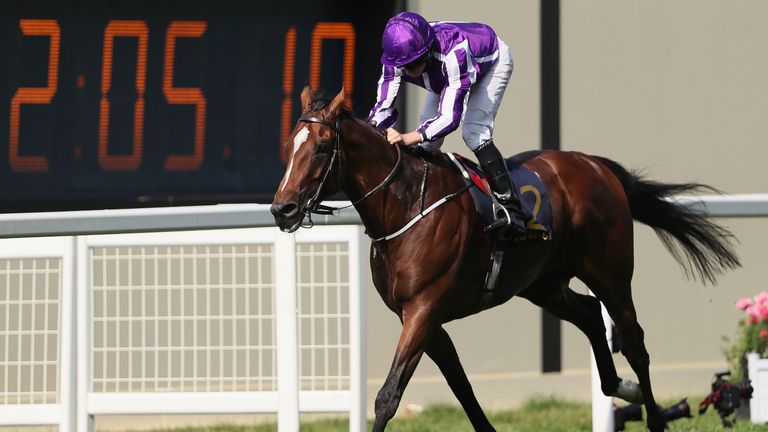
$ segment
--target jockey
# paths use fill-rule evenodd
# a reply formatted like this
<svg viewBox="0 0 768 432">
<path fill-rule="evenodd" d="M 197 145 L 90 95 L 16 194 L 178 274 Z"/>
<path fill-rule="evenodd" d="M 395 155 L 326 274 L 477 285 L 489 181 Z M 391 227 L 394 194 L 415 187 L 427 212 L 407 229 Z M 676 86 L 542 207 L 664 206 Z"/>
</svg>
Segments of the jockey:
<svg viewBox="0 0 768 432">
<path fill-rule="evenodd" d="M 368 123 L 386 132 L 387 138 L 391 144 L 418 145 L 427 152 L 438 153 L 445 136 L 457 129 L 463 119 L 462 136 L 466 144 L 476 156 L 498 203 L 506 208 L 507 212 L 498 212 L 496 219 L 487 229 L 501 228 L 514 230 L 519 234 L 525 234 L 527 230 L 517 194 L 511 182 L 504 159 L 492 140 L 494 120 L 513 69 L 512 59 L 508 47 L 489 26 L 480 23 L 458 22 L 428 22 L 421 16 L 412 12 L 403 12 L 389 19 L 385 27 L 382 39 L 382 74 L 378 83 L 377 100 L 369 115 Z M 429 90 L 419 118 L 420 126 L 414 131 L 402 134 L 392 128 L 398 117 L 395 100 L 402 80 Z"/>
</svg>

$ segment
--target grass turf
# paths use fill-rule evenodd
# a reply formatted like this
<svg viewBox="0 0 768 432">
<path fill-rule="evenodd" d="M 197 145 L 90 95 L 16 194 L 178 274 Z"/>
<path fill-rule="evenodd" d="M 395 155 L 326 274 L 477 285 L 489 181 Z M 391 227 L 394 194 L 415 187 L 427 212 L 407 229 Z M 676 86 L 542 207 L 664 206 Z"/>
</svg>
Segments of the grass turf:
<svg viewBox="0 0 768 432">
<path fill-rule="evenodd" d="M 591 409 L 589 404 L 553 398 L 536 398 L 515 409 L 489 413 L 489 419 L 498 432 L 558 432 L 591 431 Z M 389 422 L 387 432 L 461 432 L 473 430 L 466 416 L 459 406 L 436 405 L 427 408 L 421 413 L 410 418 L 398 417 Z M 702 416 L 697 415 L 697 404 L 703 398 L 690 398 L 689 403 L 691 407 L 693 418 L 679 419 L 669 424 L 668 431 L 718 431 L 725 430 L 740 432 L 768 431 L 768 426 L 754 425 L 747 420 L 739 420 L 732 429 L 724 429 L 716 412 L 712 407 Z M 278 430 L 274 422 L 251 426 L 220 425 L 212 427 L 176 429 L 177 432 L 270 432 Z M 336 418 L 302 422 L 301 432 L 347 432 L 349 427 L 347 418 Z M 644 421 L 627 422 L 625 431 L 646 431 Z M 677 400 L 661 401 L 665 407 L 677 402 Z M 372 424 L 369 420 L 369 431 Z"/>
</svg>

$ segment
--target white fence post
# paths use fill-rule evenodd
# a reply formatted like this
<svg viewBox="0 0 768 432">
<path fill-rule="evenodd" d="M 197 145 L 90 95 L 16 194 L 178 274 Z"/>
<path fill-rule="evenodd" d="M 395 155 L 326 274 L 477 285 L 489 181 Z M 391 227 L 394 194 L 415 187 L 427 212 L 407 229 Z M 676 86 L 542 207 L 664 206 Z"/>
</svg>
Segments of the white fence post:
<svg viewBox="0 0 768 432">
<path fill-rule="evenodd" d="M 91 388 L 91 341 L 90 337 L 91 323 L 91 310 L 90 305 L 91 283 L 89 256 L 89 248 L 85 236 L 76 236 L 76 262 L 77 324 L 77 432 L 92 432 L 94 428 L 93 416 L 89 414 L 88 398 Z"/>
<path fill-rule="evenodd" d="M 751 399 L 749 400 L 750 414 L 750 421 L 754 424 L 765 424 L 768 420 L 768 410 L 765 409 L 768 404 L 768 383 L 765 378 L 768 370 L 768 360 L 760 358 L 760 354 L 754 353 L 749 353 L 747 357 L 748 376 L 754 389 Z"/>
<path fill-rule="evenodd" d="M 59 428 L 60 432 L 72 432 L 76 431 L 77 413 L 77 353 L 76 346 L 77 310 L 76 306 L 77 276 L 74 266 L 77 261 L 77 237 L 70 237 L 62 253 L 61 282 L 61 289 L 60 302 L 61 306 L 60 321 L 60 396 L 60 417 Z"/>
<path fill-rule="evenodd" d="M 613 399 L 612 397 L 604 395 L 601 388 L 601 382 L 593 350 L 590 348 L 591 382 L 592 404 L 592 432 L 614 432 Z M 601 312 L 606 332 L 605 336 L 610 351 L 612 341 L 612 321 L 605 307 L 601 301 Z M 589 294 L 595 296 L 590 290 Z"/>
<path fill-rule="evenodd" d="M 299 387 L 297 302 L 296 279 L 296 239 L 294 234 L 284 234 L 276 236 L 275 243 L 275 289 L 277 349 L 278 425 L 278 432 L 299 432 Z"/>
<path fill-rule="evenodd" d="M 350 237 L 349 250 L 349 267 L 350 275 L 349 279 L 350 327 L 350 390 L 351 396 L 350 419 L 350 432 L 367 431 L 366 405 L 367 383 L 366 365 L 367 361 L 366 354 L 367 350 L 366 343 L 366 295 L 365 291 L 367 278 L 364 264 L 367 256 L 364 246 L 364 232 L 361 226 L 355 226 Z"/>
</svg>

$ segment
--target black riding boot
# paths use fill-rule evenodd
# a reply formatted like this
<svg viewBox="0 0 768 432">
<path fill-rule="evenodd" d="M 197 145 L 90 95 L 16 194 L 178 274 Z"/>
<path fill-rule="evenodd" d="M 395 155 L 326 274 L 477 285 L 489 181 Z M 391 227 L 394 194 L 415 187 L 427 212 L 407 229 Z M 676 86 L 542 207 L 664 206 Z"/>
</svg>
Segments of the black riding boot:
<svg viewBox="0 0 768 432">
<path fill-rule="evenodd" d="M 500 228 L 511 229 L 520 234 L 527 234 L 525 218 L 522 213 L 520 203 L 511 182 L 504 158 L 494 144 L 492 140 L 488 140 L 474 151 L 497 202 L 505 208 L 508 212 L 498 211 L 495 215 L 495 219 L 485 230 L 490 231 Z"/>
</svg>

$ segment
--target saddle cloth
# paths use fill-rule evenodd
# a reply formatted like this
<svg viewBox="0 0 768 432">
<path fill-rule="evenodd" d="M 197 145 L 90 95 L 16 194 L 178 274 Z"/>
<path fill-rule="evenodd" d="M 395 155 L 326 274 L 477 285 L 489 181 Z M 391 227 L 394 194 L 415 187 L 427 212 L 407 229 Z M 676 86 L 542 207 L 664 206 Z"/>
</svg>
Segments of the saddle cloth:
<svg viewBox="0 0 768 432">
<path fill-rule="evenodd" d="M 512 183 L 517 189 L 523 213 L 526 219 L 528 228 L 531 232 L 530 237 L 547 239 L 551 238 L 552 211 L 548 193 L 537 174 L 522 165 L 511 160 L 506 160 Z M 494 220 L 493 205 L 484 175 L 476 163 L 452 152 L 449 157 L 462 172 L 465 182 L 471 185 L 470 190 L 477 210 L 487 224 Z"/>
</svg>

